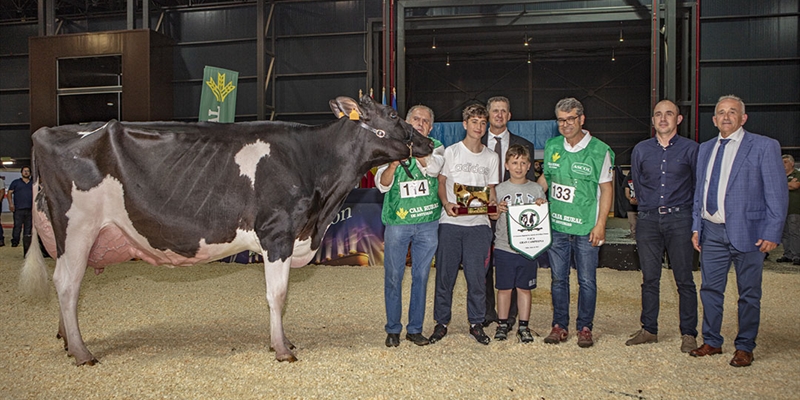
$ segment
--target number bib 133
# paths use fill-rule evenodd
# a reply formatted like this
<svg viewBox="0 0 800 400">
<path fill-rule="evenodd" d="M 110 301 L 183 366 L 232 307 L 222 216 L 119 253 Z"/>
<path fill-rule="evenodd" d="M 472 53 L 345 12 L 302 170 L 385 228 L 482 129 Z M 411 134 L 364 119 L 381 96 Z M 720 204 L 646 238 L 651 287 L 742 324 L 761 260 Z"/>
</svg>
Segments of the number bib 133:
<svg viewBox="0 0 800 400">
<path fill-rule="evenodd" d="M 556 200 L 567 203 L 573 203 L 575 192 L 575 188 L 571 186 L 563 185 L 553 182 L 552 181 L 550 195 L 554 200 Z"/>
</svg>

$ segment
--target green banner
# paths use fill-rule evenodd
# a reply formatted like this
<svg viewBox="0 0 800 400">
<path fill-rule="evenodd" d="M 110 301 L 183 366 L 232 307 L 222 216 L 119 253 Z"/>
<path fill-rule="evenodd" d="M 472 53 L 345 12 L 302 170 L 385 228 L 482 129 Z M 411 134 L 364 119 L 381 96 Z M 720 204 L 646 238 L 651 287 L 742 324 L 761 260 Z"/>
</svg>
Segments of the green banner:
<svg viewBox="0 0 800 400">
<path fill-rule="evenodd" d="M 238 72 L 215 67 L 205 66 L 199 113 L 199 121 L 207 121 L 214 122 L 231 123 L 235 121 L 236 99 L 236 93 L 238 85 Z"/>
</svg>

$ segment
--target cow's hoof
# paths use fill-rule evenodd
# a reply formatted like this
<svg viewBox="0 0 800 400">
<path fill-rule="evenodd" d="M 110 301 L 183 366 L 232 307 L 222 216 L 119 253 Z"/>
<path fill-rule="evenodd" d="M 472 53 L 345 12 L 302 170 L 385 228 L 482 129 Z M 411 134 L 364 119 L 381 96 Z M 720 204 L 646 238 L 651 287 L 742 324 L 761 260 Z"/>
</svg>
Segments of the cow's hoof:
<svg viewBox="0 0 800 400">
<path fill-rule="evenodd" d="M 283 361 L 290 362 L 295 362 L 299 360 L 292 354 L 290 352 L 289 354 L 282 356 L 276 356 L 276 360 L 280 362 L 285 362 Z"/>
<path fill-rule="evenodd" d="M 94 366 L 95 364 L 99 364 L 99 361 L 95 358 L 90 359 L 90 360 L 82 362 L 76 362 L 76 366 L 83 366 L 81 365 Z"/>
</svg>

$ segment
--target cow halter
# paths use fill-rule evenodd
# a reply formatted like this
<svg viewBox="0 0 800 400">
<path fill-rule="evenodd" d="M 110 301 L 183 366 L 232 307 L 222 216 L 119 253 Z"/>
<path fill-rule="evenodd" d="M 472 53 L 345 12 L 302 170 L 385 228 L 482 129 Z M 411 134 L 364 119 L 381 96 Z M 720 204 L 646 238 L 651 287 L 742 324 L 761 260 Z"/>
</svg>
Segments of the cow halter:
<svg viewBox="0 0 800 400">
<path fill-rule="evenodd" d="M 374 128 L 368 125 L 359 119 L 358 124 L 363 128 L 374 133 L 377 137 L 381 138 L 385 138 L 386 134 L 384 130 Z M 413 158 L 413 133 L 410 133 L 408 137 L 405 141 L 406 144 L 409 149 L 409 158 Z M 414 178 L 410 171 L 408 164 L 407 164 L 401 160 L 400 164 L 409 178 Z"/>
<path fill-rule="evenodd" d="M 378 137 L 380 138 L 384 138 L 386 136 L 386 132 L 384 130 L 380 129 L 376 129 L 368 125 L 362 121 L 358 120 L 359 125 L 363 128 L 372 132 Z"/>
<path fill-rule="evenodd" d="M 386 138 L 386 132 L 383 130 L 374 128 L 366 124 L 366 123 L 359 119 L 358 124 L 363 128 L 374 133 L 377 137 L 382 138 Z M 410 153 L 408 157 L 413 157 L 413 132 L 409 132 L 409 134 L 405 141 L 404 141 L 408 148 Z"/>
</svg>

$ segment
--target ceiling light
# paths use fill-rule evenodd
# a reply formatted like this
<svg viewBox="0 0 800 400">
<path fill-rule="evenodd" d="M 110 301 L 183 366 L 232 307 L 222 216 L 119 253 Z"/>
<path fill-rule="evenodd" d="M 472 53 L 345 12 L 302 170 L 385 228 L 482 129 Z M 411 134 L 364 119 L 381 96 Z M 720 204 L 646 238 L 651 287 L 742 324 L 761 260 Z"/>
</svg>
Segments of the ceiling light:
<svg viewBox="0 0 800 400">
<path fill-rule="evenodd" d="M 621 42 L 625 41 L 624 40 L 623 35 L 622 22 L 620 22 L 619 40 Z"/>
<path fill-rule="evenodd" d="M 450 66 L 450 60 L 449 53 L 447 53 L 446 66 Z"/>
<path fill-rule="evenodd" d="M 524 44 L 522 45 L 526 46 L 530 46 L 529 45 L 530 38 L 527 36 L 527 32 L 524 36 Z"/>
<path fill-rule="evenodd" d="M 615 51 L 612 47 L 612 54 L 611 61 L 615 61 Z"/>
<path fill-rule="evenodd" d="M 434 49 L 438 48 L 437 47 L 436 44 L 436 40 L 434 35 L 433 37 L 432 44 L 431 48 Z"/>
<path fill-rule="evenodd" d="M 2 161 L 2 165 L 13 165 L 15 161 L 13 158 L 9 157 L 0 157 L 0 158 Z"/>
<path fill-rule="evenodd" d="M 527 63 L 530 64 L 531 64 L 531 56 L 529 52 L 528 54 Z"/>
</svg>

